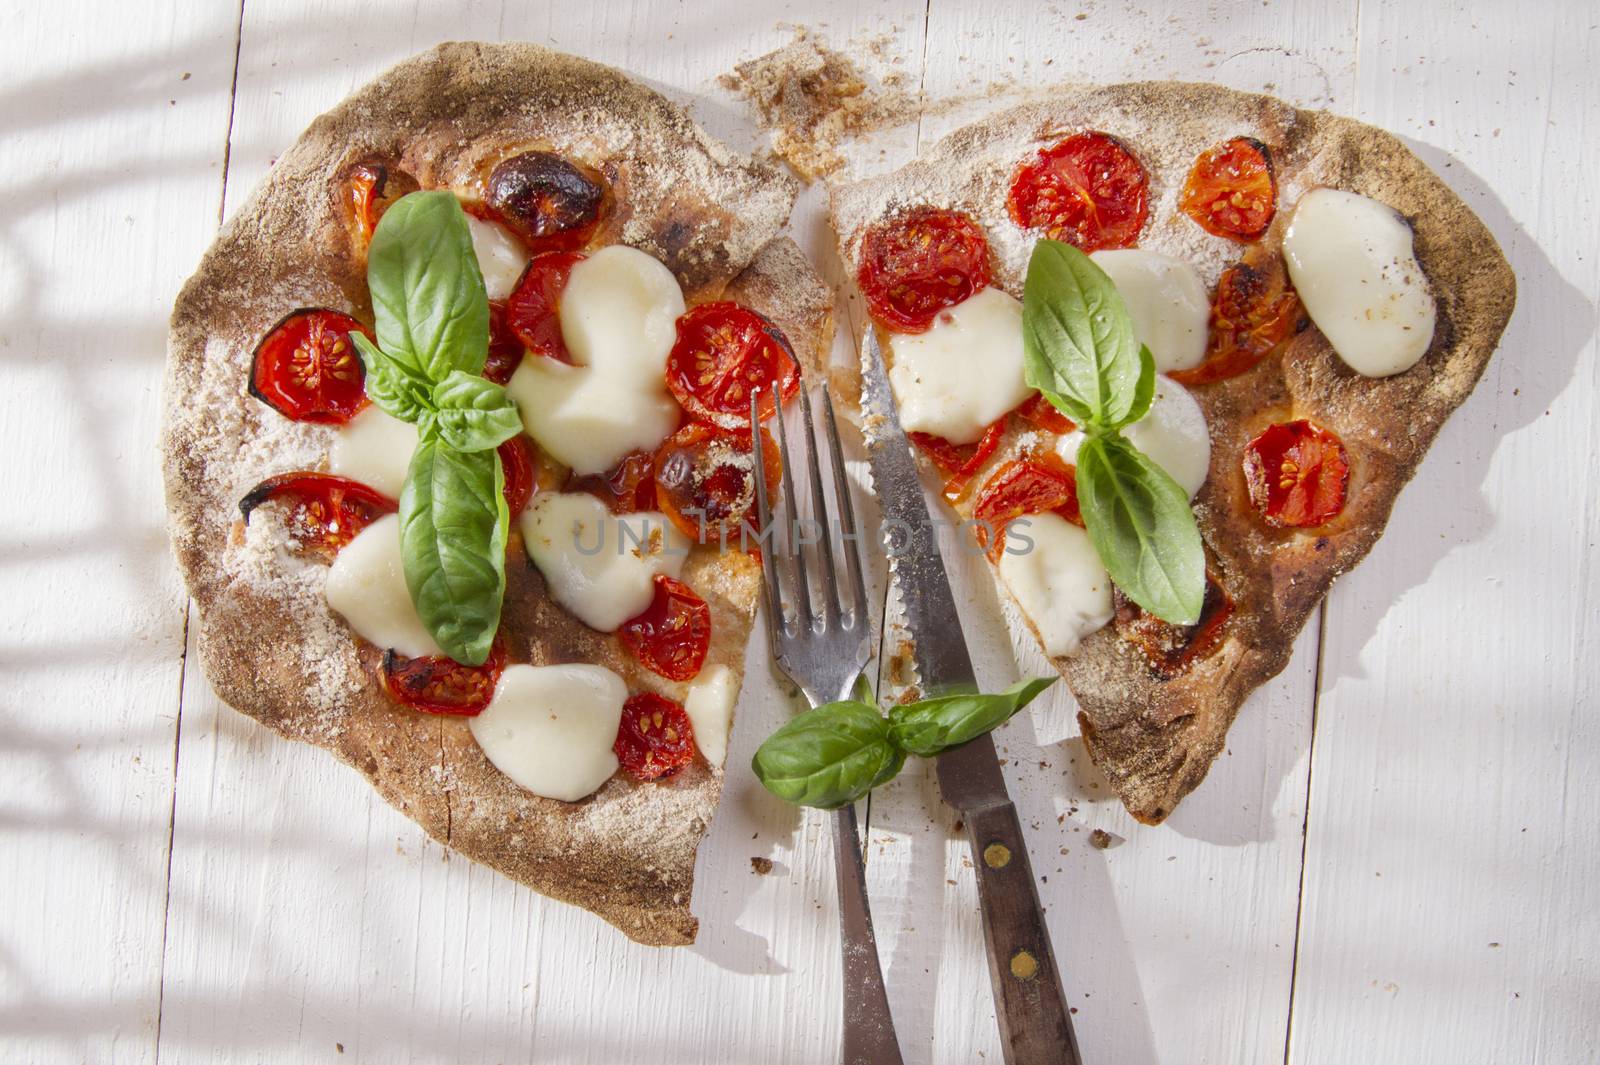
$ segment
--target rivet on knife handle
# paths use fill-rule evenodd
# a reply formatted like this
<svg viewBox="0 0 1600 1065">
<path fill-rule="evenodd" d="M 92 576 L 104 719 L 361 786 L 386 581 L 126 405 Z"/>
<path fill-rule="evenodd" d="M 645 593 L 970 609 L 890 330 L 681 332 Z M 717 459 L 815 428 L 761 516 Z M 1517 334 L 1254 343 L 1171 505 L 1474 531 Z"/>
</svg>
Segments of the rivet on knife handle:
<svg viewBox="0 0 1600 1065">
<path fill-rule="evenodd" d="M 966 821 L 974 853 L 982 856 L 977 866 L 978 887 L 1004 1055 L 1007 1065 L 1082 1065 L 1053 952 L 1038 901 L 1037 892 L 1015 809 L 1010 802 L 984 810 L 967 812 Z"/>
</svg>

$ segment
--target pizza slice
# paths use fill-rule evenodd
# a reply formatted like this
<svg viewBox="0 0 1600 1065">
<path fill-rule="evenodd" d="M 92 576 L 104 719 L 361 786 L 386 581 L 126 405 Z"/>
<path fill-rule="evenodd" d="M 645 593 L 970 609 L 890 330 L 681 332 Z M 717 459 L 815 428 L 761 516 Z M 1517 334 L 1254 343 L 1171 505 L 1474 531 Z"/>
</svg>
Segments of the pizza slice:
<svg viewBox="0 0 1600 1065">
<path fill-rule="evenodd" d="M 1295 636 L 1336 577 L 1365 556 L 1445 418 L 1463 401 L 1483 371 L 1514 306 L 1515 279 L 1485 225 L 1393 135 L 1350 120 L 1211 85 L 1142 83 L 1065 90 L 958 130 L 899 172 L 834 188 L 830 209 L 842 256 L 882 340 L 903 420 L 954 510 L 984 541 L 996 578 L 1073 688 L 1085 746 L 1135 818 L 1158 823 L 1204 778 L 1247 694 L 1286 666 Z M 1122 434 L 1190 496 L 1205 555 L 1203 601 L 1194 624 L 1173 625 L 1142 608 L 1113 583 L 1081 516 L 1077 460 L 1085 435 L 1065 412 L 1026 384 L 1022 291 L 1031 253 L 1043 237 L 1079 248 L 1112 284 L 1159 373 L 1148 412 Z"/>
<path fill-rule="evenodd" d="M 164 439 L 168 504 L 175 550 L 199 612 L 201 662 L 221 698 L 279 733 L 332 751 L 437 840 L 546 894 L 588 908 L 643 944 L 686 944 L 697 931 L 689 906 L 695 851 L 714 813 L 760 573 L 750 554 L 718 542 L 750 515 L 753 461 L 776 462 L 775 447 L 752 453 L 747 389 L 789 397 L 832 340 L 832 296 L 793 243 L 778 237 L 795 197 L 792 179 L 726 151 L 661 96 L 611 69 L 528 45 L 446 45 L 401 64 L 313 123 L 226 227 L 176 301 L 170 340 Z"/>
</svg>

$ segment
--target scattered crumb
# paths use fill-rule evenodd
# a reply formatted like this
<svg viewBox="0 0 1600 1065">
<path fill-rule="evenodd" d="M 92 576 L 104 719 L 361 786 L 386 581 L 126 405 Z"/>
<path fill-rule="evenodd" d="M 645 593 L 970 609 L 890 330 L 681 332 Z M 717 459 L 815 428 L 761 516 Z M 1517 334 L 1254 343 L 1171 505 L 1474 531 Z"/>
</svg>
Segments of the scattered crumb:
<svg viewBox="0 0 1600 1065">
<path fill-rule="evenodd" d="M 1090 845 L 1096 849 L 1105 850 L 1124 842 L 1123 838 L 1101 829 L 1097 828 L 1090 833 L 1089 840 Z"/>
<path fill-rule="evenodd" d="M 342 1043 L 336 1042 L 335 1046 L 337 1054 L 345 1054 L 345 1048 Z"/>
<path fill-rule="evenodd" d="M 759 856 L 754 856 L 750 858 L 750 862 L 753 872 L 758 875 L 765 876 L 771 873 L 774 867 L 774 863 L 770 858 Z"/>
<path fill-rule="evenodd" d="M 797 28 L 794 41 L 764 56 L 738 64 L 733 72 L 718 79 L 724 87 L 750 100 L 758 110 L 763 125 L 773 131 L 773 149 L 806 183 L 836 172 L 845 165 L 839 145 L 868 132 L 907 122 L 917 115 L 916 99 L 901 87 L 902 74 L 895 73 L 872 85 L 853 59 L 824 45 L 804 28 Z"/>
</svg>

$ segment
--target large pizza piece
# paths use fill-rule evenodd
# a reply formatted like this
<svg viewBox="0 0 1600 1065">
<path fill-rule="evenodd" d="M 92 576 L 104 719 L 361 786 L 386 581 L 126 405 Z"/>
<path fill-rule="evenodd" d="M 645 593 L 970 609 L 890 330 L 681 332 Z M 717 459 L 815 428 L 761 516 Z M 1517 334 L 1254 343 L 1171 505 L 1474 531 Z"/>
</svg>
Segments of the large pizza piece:
<svg viewBox="0 0 1600 1065">
<path fill-rule="evenodd" d="M 1346 119 L 1208 85 L 1143 83 L 1066 90 L 959 130 L 899 172 L 834 189 L 831 209 L 842 255 L 883 341 L 902 417 L 956 512 L 984 537 L 995 575 L 1076 694 L 1084 744 L 1136 818 L 1159 823 L 1205 776 L 1247 694 L 1286 666 L 1295 636 L 1336 577 L 1365 557 L 1440 426 L 1480 378 L 1514 306 L 1515 278 L 1486 226 L 1392 134 Z M 1085 433 L 1024 381 L 1023 281 L 1034 249 L 1044 237 L 1077 248 L 1111 281 L 1158 373 L 1150 410 L 1122 434 L 1190 495 L 1204 553 L 1204 603 L 1194 624 L 1173 625 L 1145 611 L 1112 582 L 1081 515 L 1077 458 Z"/>
<path fill-rule="evenodd" d="M 444 844 L 550 896 L 588 908 L 644 944 L 685 944 L 696 934 L 689 904 L 695 851 L 714 813 L 760 574 L 756 561 L 718 538 L 749 515 L 752 455 L 748 387 L 790 396 L 832 338 L 831 295 L 780 231 L 792 206 L 794 183 L 769 167 L 731 155 L 661 96 L 611 69 L 528 45 L 448 44 L 401 64 L 314 123 L 231 220 L 178 298 L 172 321 L 166 395 L 166 485 L 174 546 L 199 612 L 201 661 L 223 700 L 283 735 L 323 747 L 364 774 L 385 798 Z M 504 557 L 498 617 L 449 611 L 460 574 L 491 574 L 494 553 Z M 488 489 L 445 507 L 441 484 L 478 470 Z M 415 379 L 409 393 L 371 368 L 404 364 Z M 470 622 L 490 626 L 468 653 L 454 650 Z M 499 528 L 498 552 L 477 550 L 471 531 Z M 437 558 L 413 550 L 420 527 Z"/>
</svg>

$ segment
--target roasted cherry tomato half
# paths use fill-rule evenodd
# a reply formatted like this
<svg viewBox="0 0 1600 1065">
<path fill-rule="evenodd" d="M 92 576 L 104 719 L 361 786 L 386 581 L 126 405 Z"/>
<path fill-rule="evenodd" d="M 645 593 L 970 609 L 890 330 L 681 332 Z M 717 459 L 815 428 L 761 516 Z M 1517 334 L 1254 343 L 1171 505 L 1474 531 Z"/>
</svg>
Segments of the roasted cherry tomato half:
<svg viewBox="0 0 1600 1065">
<path fill-rule="evenodd" d="M 1337 435 L 1305 419 L 1271 426 L 1250 442 L 1243 457 L 1243 470 L 1250 498 L 1265 521 L 1275 527 L 1310 527 L 1325 524 L 1340 514 L 1344 508 L 1349 474 L 1348 454 Z"/>
<path fill-rule="evenodd" d="M 496 449 L 501 461 L 503 473 L 503 494 L 513 521 L 526 508 L 536 491 L 537 460 L 532 443 L 526 435 L 518 434 L 501 443 Z"/>
<path fill-rule="evenodd" d="M 349 335 L 357 331 L 373 336 L 363 324 L 348 315 L 326 309 L 304 309 L 293 312 L 272 328 L 259 344 L 253 356 L 249 392 L 291 420 L 329 424 L 344 424 L 368 403 L 364 390 L 364 367 Z"/>
<path fill-rule="evenodd" d="M 1008 199 L 1009 214 L 1020 227 L 1042 231 L 1049 238 L 1070 242 L 1085 252 L 1132 247 L 1137 241 L 1148 214 L 1148 177 L 1142 164 L 1120 141 L 1102 132 L 1086 131 L 1069 136 L 1020 165 L 1013 178 Z"/>
<path fill-rule="evenodd" d="M 992 561 L 998 561 L 1003 553 L 1006 530 L 1011 522 L 1029 515 L 1053 512 L 1078 525 L 1083 525 L 1078 503 L 1075 466 L 1065 462 L 1051 451 L 1034 456 L 1014 460 L 1001 467 L 985 484 L 974 507 L 975 535 Z"/>
<path fill-rule="evenodd" d="M 335 475 L 317 472 L 293 472 L 268 478 L 251 489 L 240 501 L 239 507 L 246 524 L 257 506 L 270 501 L 284 502 L 290 505 L 286 526 L 294 540 L 303 548 L 329 560 L 367 526 L 377 519 L 398 509 L 397 501 L 361 483 Z"/>
<path fill-rule="evenodd" d="M 711 422 L 729 429 L 748 428 L 750 417 L 751 392 L 760 391 L 759 416 L 763 420 L 771 416 L 781 402 L 793 397 L 800 385 L 800 368 L 787 338 L 773 323 L 761 315 L 736 303 L 723 301 L 697 305 L 678 318 L 676 340 L 667 358 L 665 374 L 669 390 L 692 419 Z"/>
<path fill-rule="evenodd" d="M 625 622 L 617 631 L 620 641 L 646 668 L 670 680 L 688 681 L 699 673 L 708 651 L 711 633 L 711 614 L 708 604 L 686 585 L 664 574 L 656 574 L 654 599 L 643 613 Z"/>
<path fill-rule="evenodd" d="M 384 212 L 399 198 L 418 189 L 418 182 L 408 174 L 393 168 L 378 160 L 364 160 L 351 165 L 346 172 L 344 182 L 347 204 L 362 247 L 369 243 Z"/>
<path fill-rule="evenodd" d="M 482 665 L 474 667 L 461 664 L 446 656 L 404 657 L 391 650 L 385 652 L 379 673 L 381 684 L 391 699 L 405 707 L 425 713 L 462 716 L 477 716 L 492 699 L 506 661 L 506 647 L 498 637 L 492 645 L 487 659 Z"/>
<path fill-rule="evenodd" d="M 704 543 L 738 541 L 745 526 L 759 533 L 754 466 L 750 435 L 696 422 L 683 427 L 661 446 L 654 458 L 657 505 L 685 535 Z M 770 499 L 776 496 L 782 469 L 777 446 L 764 427 L 760 432 L 763 467 Z"/>
<path fill-rule="evenodd" d="M 1235 611 L 1234 603 L 1209 570 L 1200 619 L 1195 624 L 1184 626 L 1173 625 L 1148 613 L 1113 587 L 1115 608 L 1114 621 L 1116 630 L 1122 638 L 1140 648 L 1146 657 L 1153 673 L 1163 680 L 1178 676 L 1194 662 L 1208 655 L 1221 644 L 1227 622 Z"/>
<path fill-rule="evenodd" d="M 1171 378 L 1187 386 L 1211 383 L 1243 374 L 1305 327 L 1307 320 L 1297 295 L 1291 286 L 1283 260 L 1274 253 L 1247 254 L 1246 259 L 1227 268 L 1219 279 L 1210 318 L 1207 354 L 1203 363 L 1189 369 L 1170 372 Z"/>
<path fill-rule="evenodd" d="M 504 159 L 491 170 L 487 185 L 487 204 L 536 252 L 573 250 L 584 245 L 597 227 L 606 204 L 605 186 L 599 174 L 547 151 L 530 151 Z"/>
<path fill-rule="evenodd" d="M 576 492 L 587 492 L 605 502 L 613 513 L 625 514 L 656 510 L 658 505 L 654 463 L 655 457 L 652 452 L 637 451 L 625 456 L 614 468 L 603 474 L 571 478 L 564 490 Z"/>
<path fill-rule="evenodd" d="M 520 365 L 525 353 L 522 341 L 512 332 L 506 318 L 506 301 L 491 301 L 489 303 L 489 344 L 482 376 L 495 383 L 505 385 Z"/>
<path fill-rule="evenodd" d="M 987 427 L 982 437 L 973 443 L 958 446 L 942 436 L 918 432 L 910 432 L 907 437 L 947 475 L 943 493 L 951 501 L 959 500 L 964 494 L 972 478 L 998 449 L 1005 433 L 1005 419 L 1001 418 Z"/>
<path fill-rule="evenodd" d="M 1041 393 L 1036 393 L 1033 397 L 1016 409 L 1015 413 L 1029 423 L 1042 430 L 1064 436 L 1076 430 L 1076 424 L 1056 407 Z"/>
<path fill-rule="evenodd" d="M 857 279 L 871 314 L 884 328 L 913 334 L 927 330 L 941 311 L 960 303 L 992 283 L 988 243 L 981 229 L 970 218 L 959 212 L 924 206 L 916 207 L 869 227 L 861 241 Z"/>
<path fill-rule="evenodd" d="M 511 333 L 528 351 L 569 364 L 574 361 L 563 339 L 559 316 L 559 301 L 573 267 L 585 257 L 577 253 L 553 252 L 535 256 L 529 263 L 505 305 L 505 324 Z"/>
<path fill-rule="evenodd" d="M 635 694 L 625 702 L 618 733 L 614 743 L 614 751 L 623 769 L 639 781 L 652 781 L 675 774 L 693 760 L 695 747 L 692 725 L 683 707 L 675 701 L 654 693 Z"/>
<path fill-rule="evenodd" d="M 1276 183 L 1271 157 L 1266 145 L 1252 138 L 1236 137 L 1207 149 L 1196 159 L 1180 194 L 1179 208 L 1208 232 L 1216 236 L 1244 242 L 1256 240 L 1265 233 L 1275 215 Z"/>
</svg>

